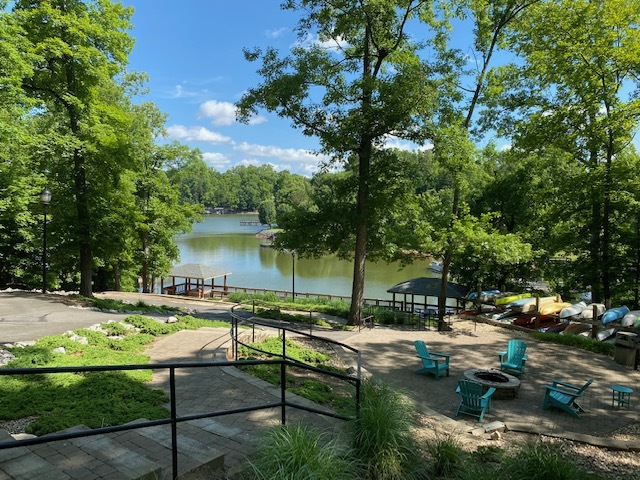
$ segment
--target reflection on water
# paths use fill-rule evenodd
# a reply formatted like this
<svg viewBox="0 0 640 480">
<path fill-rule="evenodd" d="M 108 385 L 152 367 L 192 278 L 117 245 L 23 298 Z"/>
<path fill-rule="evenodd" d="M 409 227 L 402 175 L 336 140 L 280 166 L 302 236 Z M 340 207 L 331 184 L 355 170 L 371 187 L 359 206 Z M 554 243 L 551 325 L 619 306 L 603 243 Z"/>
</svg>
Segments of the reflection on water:
<svg viewBox="0 0 640 480">
<path fill-rule="evenodd" d="M 240 225 L 242 221 L 258 220 L 256 215 L 207 215 L 203 222 L 195 225 L 193 233 L 179 236 L 176 239 L 181 255 L 180 264 L 191 263 L 199 263 L 232 272 L 228 279 L 228 284 L 234 286 L 283 290 L 291 290 L 294 282 L 296 293 L 320 293 L 350 296 L 351 292 L 353 271 L 353 262 L 338 259 L 332 256 L 324 257 L 320 259 L 301 259 L 296 257 L 294 262 L 291 254 L 279 253 L 273 249 L 260 246 L 260 240 L 255 235 L 262 227 Z M 389 264 L 381 262 L 366 264 L 365 297 L 387 299 L 392 296 L 386 290 L 398 283 L 412 278 L 424 276 L 433 276 L 426 261 L 420 261 L 401 269 L 398 263 Z M 295 277 L 292 269 L 295 263 Z"/>
</svg>

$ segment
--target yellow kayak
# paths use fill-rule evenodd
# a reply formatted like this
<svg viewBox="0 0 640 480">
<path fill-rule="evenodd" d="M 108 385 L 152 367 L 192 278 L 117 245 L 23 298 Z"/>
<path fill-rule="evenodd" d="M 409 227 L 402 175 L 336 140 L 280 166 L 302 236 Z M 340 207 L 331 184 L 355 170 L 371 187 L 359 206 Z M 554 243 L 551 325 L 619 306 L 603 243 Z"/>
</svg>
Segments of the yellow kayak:
<svg viewBox="0 0 640 480">
<path fill-rule="evenodd" d="M 495 303 L 495 305 L 504 305 L 508 304 L 517 300 L 523 299 L 531 297 L 531 293 L 524 293 L 520 294 L 513 294 L 502 297 L 496 298 Z"/>
<path fill-rule="evenodd" d="M 546 304 L 540 308 L 539 313 L 542 315 L 550 315 L 558 313 L 565 308 L 573 306 L 571 302 L 552 302 Z"/>
</svg>

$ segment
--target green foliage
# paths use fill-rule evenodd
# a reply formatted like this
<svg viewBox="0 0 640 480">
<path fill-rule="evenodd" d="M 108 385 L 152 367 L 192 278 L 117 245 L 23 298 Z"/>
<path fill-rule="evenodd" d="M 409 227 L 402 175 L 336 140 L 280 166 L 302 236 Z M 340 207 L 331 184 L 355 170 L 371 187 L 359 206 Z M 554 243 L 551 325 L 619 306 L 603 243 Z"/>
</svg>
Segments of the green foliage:
<svg viewBox="0 0 640 480">
<path fill-rule="evenodd" d="M 467 467 L 468 455 L 462 448 L 461 443 L 452 436 L 447 436 L 443 438 L 438 438 L 427 442 L 426 448 L 431 460 L 430 466 L 433 474 L 439 477 L 454 478 Z"/>
<path fill-rule="evenodd" d="M 376 384 L 372 381 L 366 381 L 362 383 L 360 412 L 358 418 L 351 423 L 351 435 L 353 446 L 353 454 L 362 467 L 364 478 L 374 478 L 383 480 L 419 478 L 424 475 L 424 466 L 416 454 L 418 450 L 410 431 L 413 421 L 413 407 L 405 396 L 383 384 Z"/>
<path fill-rule="evenodd" d="M 332 388 L 325 383 L 315 380 L 304 380 L 299 387 L 290 389 L 291 392 L 299 395 L 321 405 L 330 403 L 332 396 Z"/>
<path fill-rule="evenodd" d="M 174 312 L 180 308 L 175 307 L 169 307 L 165 305 L 150 305 L 142 301 L 138 301 L 135 305 L 114 299 L 93 297 L 89 298 L 78 296 L 71 298 L 76 298 L 85 303 L 89 304 L 93 307 L 102 310 L 109 310 L 126 312 L 131 310 L 146 312 Z"/>
<path fill-rule="evenodd" d="M 514 454 L 505 458 L 500 468 L 500 478 L 524 478 L 532 480 L 595 480 L 600 477 L 585 471 L 570 461 L 557 446 L 539 441 L 525 444 Z"/>
<path fill-rule="evenodd" d="M 162 391 L 149 389 L 143 384 L 152 378 L 152 370 L 133 370 L 121 372 L 65 373 L 21 376 L 3 376 L 0 385 L 0 419 L 13 419 L 37 415 L 37 420 L 29 426 L 29 432 L 39 435 L 53 432 L 79 424 L 84 424 L 92 428 L 122 424 L 137 418 L 159 419 L 168 417 L 168 412 L 161 406 L 167 401 Z M 135 315 L 126 318 L 126 323 L 135 324 L 143 331 L 139 333 L 116 322 L 102 324 L 100 330 L 82 329 L 76 330 L 73 337 L 67 334 L 43 337 L 32 346 L 11 348 L 15 357 L 6 368 L 18 368 L 147 364 L 149 357 L 140 353 L 155 337 L 183 329 L 196 329 L 202 326 L 211 326 L 212 322 L 187 316 L 182 318 L 170 328 L 149 318 Z M 121 338 L 110 338 L 107 334 L 125 335 Z M 64 347 L 64 353 L 53 352 L 60 347 Z M 228 327 L 229 323 L 215 322 Z M 87 343 L 82 342 L 80 338 L 85 338 Z"/>
<path fill-rule="evenodd" d="M 548 342 L 556 343 L 597 353 L 611 356 L 613 355 L 615 346 L 611 343 L 585 337 L 581 335 L 560 335 L 551 333 L 539 332 L 531 332 L 531 335 L 538 340 Z"/>
<path fill-rule="evenodd" d="M 328 361 L 331 357 L 327 355 L 309 348 L 303 347 L 294 341 L 286 339 L 286 356 L 300 362 L 314 365 L 318 365 Z M 260 342 L 256 342 L 249 345 L 269 354 L 276 356 L 282 356 L 282 337 L 270 337 Z M 238 358 L 251 358 L 256 355 L 256 351 L 244 346 L 238 346 Z"/>
<path fill-rule="evenodd" d="M 256 454 L 250 461 L 250 478 L 254 479 L 269 480 L 275 479 L 284 480 L 347 480 L 355 478 L 352 465 L 343 453 L 343 448 L 334 440 L 330 440 L 328 436 L 307 426 L 297 425 L 291 426 L 287 425 L 270 430 L 265 437 L 260 439 Z"/>
</svg>

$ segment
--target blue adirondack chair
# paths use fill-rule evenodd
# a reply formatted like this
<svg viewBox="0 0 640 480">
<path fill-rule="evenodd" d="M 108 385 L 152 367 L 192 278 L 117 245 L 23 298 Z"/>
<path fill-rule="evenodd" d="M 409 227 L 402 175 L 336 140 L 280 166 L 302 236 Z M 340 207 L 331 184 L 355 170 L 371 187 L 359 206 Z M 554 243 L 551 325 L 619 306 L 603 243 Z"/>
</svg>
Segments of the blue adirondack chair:
<svg viewBox="0 0 640 480">
<path fill-rule="evenodd" d="M 525 373 L 525 363 L 528 359 L 526 352 L 527 345 L 524 341 L 515 339 L 508 340 L 508 347 L 506 351 L 503 351 L 498 354 L 501 366 L 500 370 L 519 376 Z"/>
<path fill-rule="evenodd" d="M 566 412 L 576 418 L 581 418 L 580 413 L 584 413 L 584 409 L 575 401 L 583 395 L 585 391 L 594 380 L 590 378 L 584 385 L 580 386 L 574 385 L 570 383 L 554 380 L 552 385 L 545 385 L 545 393 L 543 409 L 548 409 L 552 406 L 556 407 Z"/>
<path fill-rule="evenodd" d="M 461 413 L 473 416 L 478 418 L 478 422 L 482 422 L 486 412 L 490 410 L 491 400 L 491 396 L 497 390 L 493 387 L 488 388 L 483 394 L 483 386 L 479 383 L 468 380 L 458 380 L 458 385 L 456 392 L 461 396 L 461 400 L 455 415 L 456 417 Z"/>
<path fill-rule="evenodd" d="M 425 342 L 421 340 L 417 340 L 413 342 L 417 352 L 417 356 L 422 360 L 423 367 L 415 372 L 417 374 L 433 373 L 436 379 L 439 379 L 442 373 L 446 373 L 446 376 L 449 376 L 449 361 L 450 355 L 441 353 L 429 352 Z"/>
</svg>

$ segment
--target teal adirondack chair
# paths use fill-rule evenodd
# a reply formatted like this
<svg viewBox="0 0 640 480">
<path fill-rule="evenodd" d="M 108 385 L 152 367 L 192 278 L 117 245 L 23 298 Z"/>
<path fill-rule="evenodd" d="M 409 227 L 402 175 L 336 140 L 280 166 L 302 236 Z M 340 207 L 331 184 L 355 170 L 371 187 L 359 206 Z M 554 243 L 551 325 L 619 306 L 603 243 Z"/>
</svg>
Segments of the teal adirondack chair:
<svg viewBox="0 0 640 480">
<path fill-rule="evenodd" d="M 524 341 L 515 339 L 508 340 L 508 347 L 506 351 L 503 351 L 498 354 L 501 366 L 500 370 L 519 376 L 525 373 L 525 363 L 528 359 L 526 352 L 527 345 Z"/>
<path fill-rule="evenodd" d="M 553 380 L 553 385 L 545 385 L 545 393 L 543 409 L 548 409 L 552 406 L 556 407 L 566 412 L 576 418 L 581 418 L 580 413 L 584 413 L 584 409 L 575 401 L 583 395 L 585 391 L 594 380 L 590 378 L 584 385 L 580 386 L 574 385 L 570 383 Z"/>
<path fill-rule="evenodd" d="M 468 380 L 458 380 L 458 386 L 455 392 L 461 395 L 461 400 L 455 415 L 456 417 L 461 413 L 473 416 L 478 418 L 478 422 L 482 422 L 486 412 L 490 410 L 491 400 L 491 396 L 497 390 L 493 387 L 488 388 L 483 394 L 483 386 L 479 383 Z"/>
<path fill-rule="evenodd" d="M 417 374 L 423 374 L 430 373 L 434 374 L 435 378 L 439 379 L 442 373 L 446 373 L 446 376 L 449 376 L 449 361 L 450 355 L 441 353 L 429 352 L 425 342 L 421 340 L 417 340 L 413 342 L 417 352 L 417 356 L 422 360 L 423 367 L 415 372 Z"/>
</svg>

